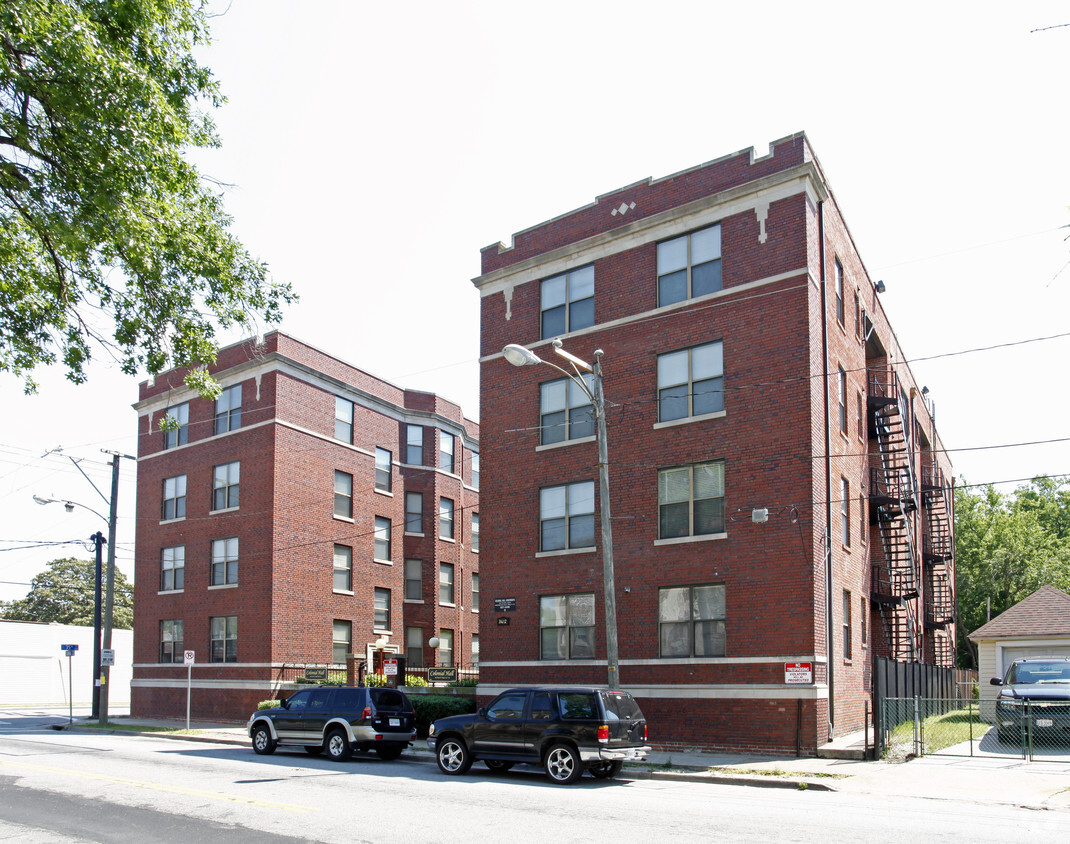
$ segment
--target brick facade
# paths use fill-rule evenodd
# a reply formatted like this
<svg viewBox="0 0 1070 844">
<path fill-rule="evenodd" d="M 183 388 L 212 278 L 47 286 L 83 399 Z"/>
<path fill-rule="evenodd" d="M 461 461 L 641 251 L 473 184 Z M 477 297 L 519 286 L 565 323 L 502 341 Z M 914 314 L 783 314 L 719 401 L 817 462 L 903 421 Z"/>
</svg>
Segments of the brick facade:
<svg viewBox="0 0 1070 844">
<path fill-rule="evenodd" d="M 874 657 L 906 649 L 919 660 L 950 664 L 954 629 L 929 611 L 926 574 L 951 571 L 950 556 L 922 557 L 922 541 L 930 529 L 949 532 L 951 505 L 947 494 L 942 521 L 928 512 L 943 489 L 923 495 L 921 477 L 952 479 L 920 386 L 915 382 L 807 138 L 801 134 L 775 142 L 761 159 L 749 149 L 658 180 L 642 181 L 600 197 L 594 203 L 516 234 L 512 246 L 494 245 L 482 249 L 482 274 L 473 281 L 481 294 L 481 434 L 484 465 L 481 695 L 515 683 L 606 683 L 601 536 L 596 526 L 592 547 L 540 551 L 540 489 L 598 479 L 595 437 L 540 445 L 540 386 L 562 376 L 545 365 L 515 368 L 501 355 L 505 344 L 520 344 L 562 366 L 540 324 L 543 281 L 590 266 L 594 273 L 593 323 L 561 334 L 565 350 L 589 362 L 603 350 L 621 684 L 642 699 L 654 744 L 812 753 L 831 736 L 862 729 Z M 723 460 L 724 529 L 680 538 L 659 535 L 659 471 Z M 659 422 L 659 356 L 717 341 L 723 356 L 723 410 Z M 723 655 L 664 655 L 658 598 L 668 587 L 723 587 Z M 721 290 L 658 305 L 658 244 L 719 226 Z M 548 659 L 541 649 L 540 599 L 594 593 L 594 655 Z M 892 459 L 905 460 L 915 479 L 906 503 L 871 502 L 875 482 L 907 474 L 887 467 Z M 911 547 L 889 563 L 881 537 L 879 522 L 892 521 Z M 812 684 L 786 684 L 784 663 L 812 663 Z M 903 419 L 908 436 L 897 454 L 886 433 L 890 422 L 877 412 Z M 872 402 L 873 378 L 894 386 L 895 406 Z M 842 320 L 837 304 L 836 263 L 842 268 Z M 911 576 L 875 576 L 891 566 L 914 572 Z M 841 424 L 840 378 L 846 385 L 845 426 Z M 515 599 L 515 608 L 495 610 L 495 599 Z M 898 585 L 894 595 L 876 588 L 890 579 Z M 700 621 L 721 620 L 697 609 Z"/>
<path fill-rule="evenodd" d="M 233 430 L 216 433 L 217 404 L 191 393 L 183 386 L 184 371 L 174 370 L 140 386 L 135 601 L 135 661 L 131 712 L 143 716 L 179 716 L 185 713 L 186 675 L 181 649 L 196 651 L 191 709 L 195 718 L 244 719 L 260 700 L 278 695 L 283 679 L 293 680 L 295 666 L 346 666 L 335 659 L 334 622 L 351 623 L 351 651 L 362 662 L 377 639 L 386 634 L 390 649 L 407 655 L 407 628 L 419 628 L 424 648 L 408 654 L 411 664 L 437 665 L 439 656 L 426 642 L 445 628 L 454 631 L 453 663 L 470 668 L 479 615 L 470 599 L 473 575 L 478 573 L 478 553 L 472 552 L 472 513 L 478 513 L 479 488 L 472 471 L 472 454 L 478 452 L 478 425 L 465 418 L 457 405 L 428 393 L 401 389 L 281 333 L 271 332 L 259 343 L 247 341 L 222 349 L 212 373 L 225 389 L 240 384 L 240 422 Z M 233 661 L 212 661 L 211 618 L 237 618 Z M 168 408 L 188 405 L 187 441 L 167 447 L 158 423 Z M 212 585 L 213 541 L 237 537 L 237 576 L 220 570 L 222 584 Z M 214 468 L 239 463 L 238 503 L 213 500 Z M 180 518 L 162 518 L 165 479 L 185 476 L 185 514 Z M 161 621 L 182 621 L 183 635 L 173 662 L 162 662 Z M 184 548 L 183 582 L 178 590 L 161 572 L 164 548 Z M 423 531 L 406 532 L 405 499 L 408 491 L 424 492 Z M 352 476 L 351 515 L 335 515 L 335 471 Z M 335 545 L 352 549 L 351 589 L 335 587 Z M 439 563 L 454 565 L 457 597 L 452 605 L 439 602 Z M 455 534 L 452 540 L 439 536 L 438 501 L 443 496 L 455 502 Z M 406 600 L 405 559 L 422 560 L 421 597 Z M 336 401 L 339 397 L 353 404 L 352 428 L 343 441 L 335 435 Z M 424 448 L 419 463 L 404 462 L 408 426 L 422 427 Z M 376 449 L 390 451 L 390 490 L 376 489 Z M 389 559 L 376 559 L 375 518 L 390 522 Z M 454 437 L 454 471 L 438 469 L 440 436 Z M 375 624 L 376 589 L 389 590 L 389 628 Z"/>
</svg>

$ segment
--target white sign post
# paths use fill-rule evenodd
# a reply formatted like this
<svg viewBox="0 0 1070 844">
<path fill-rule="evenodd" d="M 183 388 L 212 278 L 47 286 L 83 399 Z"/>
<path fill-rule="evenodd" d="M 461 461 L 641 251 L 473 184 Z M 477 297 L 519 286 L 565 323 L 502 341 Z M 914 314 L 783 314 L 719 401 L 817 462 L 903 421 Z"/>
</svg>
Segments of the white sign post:
<svg viewBox="0 0 1070 844">
<path fill-rule="evenodd" d="M 195 651 L 191 650 L 184 650 L 184 663 L 187 667 L 187 707 L 186 730 L 188 733 L 190 729 L 190 713 L 191 685 L 192 667 L 195 663 Z"/>
<path fill-rule="evenodd" d="M 68 660 L 68 674 L 69 688 L 68 692 L 69 708 L 69 726 L 73 724 L 73 688 L 72 675 L 73 664 L 70 660 L 78 649 L 78 644 L 61 644 L 61 648 Z"/>
</svg>

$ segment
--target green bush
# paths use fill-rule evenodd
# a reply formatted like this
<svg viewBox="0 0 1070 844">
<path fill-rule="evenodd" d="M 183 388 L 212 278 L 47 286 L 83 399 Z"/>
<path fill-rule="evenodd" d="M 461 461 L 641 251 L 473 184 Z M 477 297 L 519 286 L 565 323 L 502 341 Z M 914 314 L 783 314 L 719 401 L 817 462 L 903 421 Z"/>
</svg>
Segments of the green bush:
<svg viewBox="0 0 1070 844">
<path fill-rule="evenodd" d="M 438 695 L 415 695 L 410 698 L 415 710 L 418 737 L 426 738 L 431 723 L 438 719 L 454 715 L 474 712 L 477 708 L 474 699 L 466 697 L 458 697 Z"/>
<path fill-rule="evenodd" d="M 476 677 L 465 677 L 446 684 L 450 687 L 473 687 L 478 686 L 480 680 Z"/>
<path fill-rule="evenodd" d="M 412 675 L 406 674 L 404 680 L 404 685 L 411 687 L 428 687 L 429 685 L 428 681 L 423 677 L 418 675 Z"/>
<path fill-rule="evenodd" d="M 264 700 L 259 702 L 257 707 L 258 711 L 279 707 L 281 704 L 281 700 Z"/>
</svg>

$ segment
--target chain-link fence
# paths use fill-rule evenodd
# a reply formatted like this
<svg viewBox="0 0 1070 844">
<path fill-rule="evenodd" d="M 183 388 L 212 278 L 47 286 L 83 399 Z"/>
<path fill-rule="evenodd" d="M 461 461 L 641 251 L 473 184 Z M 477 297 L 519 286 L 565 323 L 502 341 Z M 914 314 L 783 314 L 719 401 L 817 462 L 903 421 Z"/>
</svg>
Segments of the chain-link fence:
<svg viewBox="0 0 1070 844">
<path fill-rule="evenodd" d="M 911 755 L 1012 756 L 1035 761 L 1070 762 L 1070 702 L 949 700 L 914 697 L 886 699 L 882 706 L 883 753 L 886 758 L 904 758 Z"/>
</svg>

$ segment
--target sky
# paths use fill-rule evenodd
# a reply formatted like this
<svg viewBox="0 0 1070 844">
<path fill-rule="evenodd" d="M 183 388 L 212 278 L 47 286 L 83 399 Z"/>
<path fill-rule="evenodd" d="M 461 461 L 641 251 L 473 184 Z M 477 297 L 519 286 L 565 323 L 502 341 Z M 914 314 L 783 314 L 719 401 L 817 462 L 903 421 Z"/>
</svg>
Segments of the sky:
<svg viewBox="0 0 1070 844">
<path fill-rule="evenodd" d="M 801 130 L 810 138 L 872 280 L 884 280 L 883 305 L 919 380 L 930 388 L 940 434 L 961 480 L 1013 486 L 1038 474 L 1070 474 L 1070 406 L 1062 366 L 1070 357 L 1070 169 L 1065 59 L 1070 50 L 1070 9 L 1062 2 L 986 3 L 741 3 L 548 0 L 539 3 L 232 0 L 212 3 L 212 44 L 197 54 L 218 78 L 229 102 L 214 114 L 223 146 L 189 153 L 205 175 L 223 184 L 236 235 L 301 295 L 280 328 L 399 386 L 437 392 L 478 418 L 479 250 L 627 184 L 676 172 L 748 147 L 765 155 L 770 142 Z M 105 524 L 110 479 L 105 448 L 135 455 L 137 382 L 100 354 L 84 386 L 69 385 L 60 372 L 40 371 L 38 395 L 24 397 L 20 380 L 0 373 L 0 601 L 21 597 L 50 558 L 89 556 L 83 541 Z M 135 463 L 121 461 L 117 564 L 133 578 Z M 32 502 L 34 494 L 79 502 L 74 512 Z M 104 497 L 73 466 L 76 459 Z"/>
</svg>

